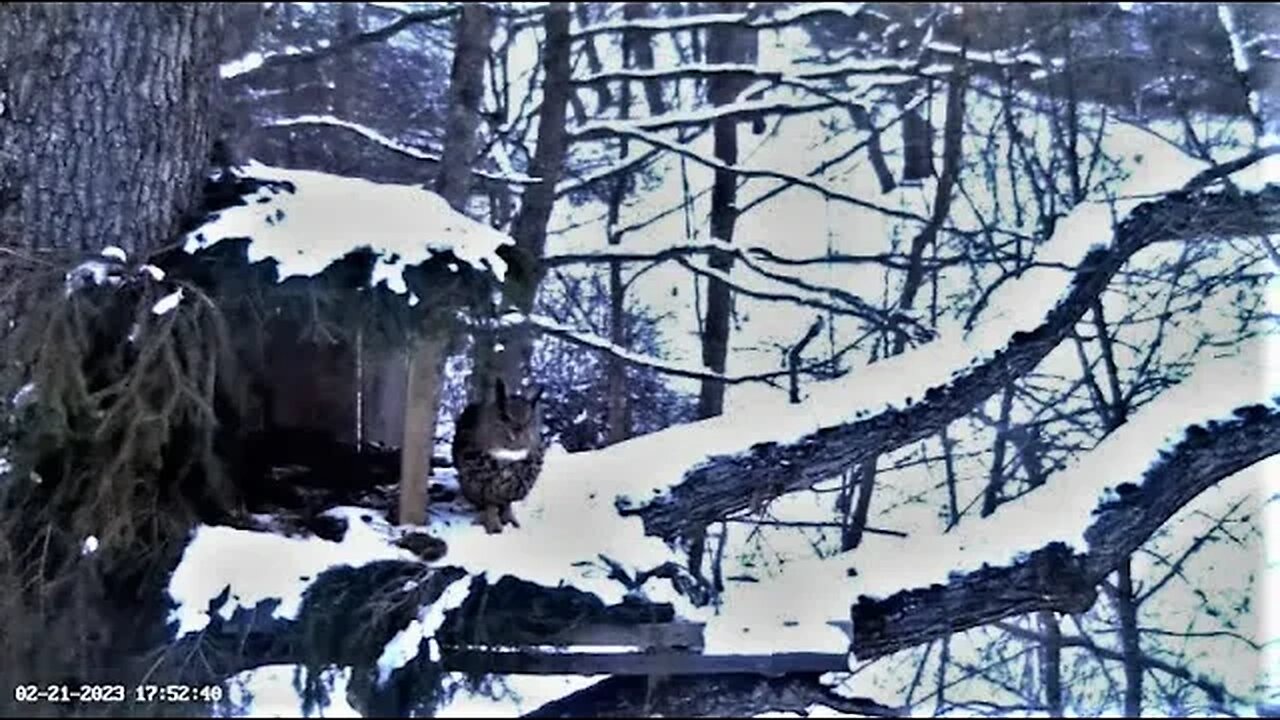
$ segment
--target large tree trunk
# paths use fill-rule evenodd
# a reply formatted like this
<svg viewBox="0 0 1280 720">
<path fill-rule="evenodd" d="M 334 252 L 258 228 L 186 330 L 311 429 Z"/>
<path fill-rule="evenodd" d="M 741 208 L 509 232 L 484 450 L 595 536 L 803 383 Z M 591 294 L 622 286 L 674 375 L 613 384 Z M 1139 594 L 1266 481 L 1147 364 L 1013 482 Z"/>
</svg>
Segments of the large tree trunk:
<svg viewBox="0 0 1280 720">
<path fill-rule="evenodd" d="M 174 241 L 184 218 L 196 208 L 209 149 L 220 8 L 213 4 L 85 4 L 35 3 L 7 5 L 0 13 L 0 195 L 0 236 L 5 243 L 31 249 L 97 250 L 112 244 L 135 256 Z"/>
<path fill-rule="evenodd" d="M 488 55 L 492 30 L 491 12 L 486 5 L 475 3 L 462 6 L 456 35 L 457 40 L 451 75 L 449 95 L 450 103 L 446 123 L 444 152 L 434 188 L 455 210 L 465 212 L 470 190 L 471 171 L 476 149 L 476 134 L 484 88 L 484 65 Z M 438 414 L 450 339 L 448 327 L 434 331 L 422 330 L 410 351 L 401 460 L 399 520 L 401 524 L 421 525 L 425 523 L 429 480 Z"/>
<path fill-rule="evenodd" d="M 702 362 L 709 371 L 722 374 L 725 370 L 732 303 L 731 289 L 728 284 L 713 277 L 709 282 L 702 342 Z M 757 54 L 756 31 L 747 27 L 715 26 L 708 31 L 707 51 L 710 64 L 753 63 Z M 711 200 L 710 227 L 712 239 L 731 243 L 737 218 L 736 195 L 737 172 L 717 168 L 714 177 Z M 738 120 L 724 116 L 713 123 L 715 158 L 728 166 L 735 166 L 738 152 L 737 133 Z M 745 77 L 728 74 L 716 74 L 708 82 L 708 95 L 713 106 L 720 107 L 732 104 L 749 81 Z M 701 419 L 722 414 L 725 388 L 722 381 L 707 379 L 701 383 L 698 412 Z M 733 257 L 726 253 L 712 253 L 708 265 L 715 271 L 727 274 L 732 270 Z M 739 13 L 746 10 L 742 3 L 722 3 L 716 11 L 726 13 Z"/>
<path fill-rule="evenodd" d="M 625 365 L 617 355 L 610 355 L 607 360 L 606 386 L 608 443 L 614 444 L 630 437 L 630 412 Z M 623 280 L 621 261 L 611 261 L 609 267 L 609 322 L 610 342 L 616 347 L 626 347 L 628 341 L 625 323 L 625 284 Z M 623 66 L 629 68 L 652 69 L 654 61 L 651 32 L 627 28 L 622 35 Z M 614 179 L 610 192 L 608 210 L 609 216 L 608 241 L 610 245 L 620 245 L 623 233 L 616 231 L 621 206 L 632 186 L 631 175 L 625 174 Z M 651 114 L 661 113 L 661 87 L 656 81 L 644 83 Z M 630 82 L 623 81 L 621 89 L 618 114 L 623 119 L 630 117 L 633 97 Z M 650 12 L 646 3 L 629 3 L 624 6 L 624 18 L 630 20 L 647 18 Z M 621 141 L 620 161 L 629 155 L 629 141 L 624 137 Z"/>
<path fill-rule="evenodd" d="M 503 303 L 506 309 L 527 313 L 532 310 L 538 287 L 543 275 L 541 260 L 545 253 L 546 231 L 555 198 L 555 188 L 562 174 L 568 143 L 566 128 L 567 108 L 572 89 L 570 82 L 571 58 L 570 12 L 567 3 L 551 3 L 545 14 L 545 40 L 542 55 L 544 77 L 542 110 L 538 119 L 537 145 L 529 173 L 541 181 L 526 187 L 512 232 L 516 245 L 515 252 L 508 255 L 509 267 L 504 289 Z M 503 377 L 511 388 L 520 388 L 529 373 L 533 347 L 533 335 L 529 327 L 518 327 L 498 333 L 500 350 L 484 342 L 477 342 L 471 390 L 479 398 L 496 377 Z"/>
<path fill-rule="evenodd" d="M 484 92 L 485 63 L 488 56 L 493 28 L 492 13 L 485 4 L 463 4 L 457 29 L 457 40 L 450 81 L 448 114 L 446 118 L 444 151 L 434 189 L 454 208 L 463 213 L 470 192 L 472 167 L 477 146 L 476 135 L 480 120 L 479 114 Z"/>
<path fill-rule="evenodd" d="M 33 4 L 0 5 L 0 245 L 36 251 L 95 252 L 114 244 L 136 258 L 175 242 L 183 226 L 197 210 L 209 157 L 223 7 L 215 4 Z M 120 447 L 108 419 L 95 418 L 78 426 L 102 431 L 109 440 L 75 440 L 58 464 L 64 468 L 46 487 L 68 487 L 87 476 L 99 492 L 98 500 L 80 494 L 70 502 L 41 502 L 58 496 L 6 489 L 0 541 L 0 575 L 7 579 L 0 608 L 0 684 L 12 689 L 17 682 L 136 684 L 146 678 L 164 685 L 176 674 L 148 673 L 157 655 L 143 656 L 167 645 L 165 582 L 192 522 L 175 492 L 152 485 L 159 473 L 128 456 L 161 437 L 168 443 L 202 421 L 182 418 L 183 429 L 147 430 L 155 423 L 141 422 L 126 437 L 138 447 Z M 0 716 L 24 713 L 71 715 L 156 712 L 153 704 L 107 706 L 79 703 L 29 705 L 7 692 L 0 699 Z M 34 527 L 45 527 L 40 562 L 27 562 L 11 550 L 28 546 Z M 86 528 L 130 526 L 137 530 L 102 532 L 100 549 L 80 555 Z M 91 442 L 117 453 L 119 470 L 86 459 L 86 454 L 106 458 Z M 191 442 L 192 461 L 202 450 Z"/>
</svg>

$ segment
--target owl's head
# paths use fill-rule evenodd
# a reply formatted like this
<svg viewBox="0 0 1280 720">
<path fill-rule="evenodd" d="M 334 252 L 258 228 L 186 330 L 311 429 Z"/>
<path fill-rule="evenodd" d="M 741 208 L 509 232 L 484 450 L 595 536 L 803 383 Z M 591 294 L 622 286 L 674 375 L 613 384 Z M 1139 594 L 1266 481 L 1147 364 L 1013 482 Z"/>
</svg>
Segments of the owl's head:
<svg viewBox="0 0 1280 720">
<path fill-rule="evenodd" d="M 479 415 L 478 432 L 481 446 L 491 453 L 507 451 L 511 460 L 523 459 L 523 454 L 538 447 L 541 442 L 541 401 L 542 389 L 538 389 L 528 396 L 521 394 L 509 395 L 504 382 L 500 379 L 495 381 L 494 395 L 482 404 Z"/>
</svg>

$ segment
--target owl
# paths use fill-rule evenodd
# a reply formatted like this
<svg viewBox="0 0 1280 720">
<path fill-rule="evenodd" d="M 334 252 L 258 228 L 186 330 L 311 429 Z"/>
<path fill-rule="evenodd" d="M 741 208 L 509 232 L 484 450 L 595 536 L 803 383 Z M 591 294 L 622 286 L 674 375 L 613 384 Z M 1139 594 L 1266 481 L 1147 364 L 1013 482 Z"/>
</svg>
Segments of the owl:
<svg viewBox="0 0 1280 720">
<path fill-rule="evenodd" d="M 512 513 L 511 503 L 525 498 L 535 483 L 542 468 L 544 452 L 541 435 L 540 389 L 530 397 L 507 395 L 505 384 L 500 379 L 495 382 L 493 397 L 468 405 L 456 420 L 452 454 L 461 493 L 471 503 L 483 512 L 482 523 L 489 533 L 500 533 L 504 524 L 519 525 Z"/>
</svg>

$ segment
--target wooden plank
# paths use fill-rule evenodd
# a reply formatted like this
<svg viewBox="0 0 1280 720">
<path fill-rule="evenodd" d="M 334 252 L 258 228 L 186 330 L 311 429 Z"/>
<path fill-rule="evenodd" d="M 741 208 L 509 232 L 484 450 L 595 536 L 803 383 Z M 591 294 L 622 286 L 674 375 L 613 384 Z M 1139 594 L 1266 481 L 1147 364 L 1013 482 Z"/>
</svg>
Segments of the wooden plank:
<svg viewBox="0 0 1280 720">
<path fill-rule="evenodd" d="M 631 646 L 646 650 L 653 649 L 685 649 L 697 651 L 704 647 L 703 634 L 704 627 L 703 623 L 676 622 L 630 625 L 604 624 L 591 624 L 569 629 L 556 635 L 547 641 L 547 645 L 588 646 Z"/>
<path fill-rule="evenodd" d="M 547 674 L 688 675 L 743 673 L 773 676 L 795 673 L 839 672 L 848 670 L 847 655 L 820 653 L 782 653 L 771 655 L 706 655 L 676 652 L 632 653 L 547 653 L 522 651 L 445 650 L 441 656 L 446 670 L 473 673 L 542 675 Z"/>
</svg>

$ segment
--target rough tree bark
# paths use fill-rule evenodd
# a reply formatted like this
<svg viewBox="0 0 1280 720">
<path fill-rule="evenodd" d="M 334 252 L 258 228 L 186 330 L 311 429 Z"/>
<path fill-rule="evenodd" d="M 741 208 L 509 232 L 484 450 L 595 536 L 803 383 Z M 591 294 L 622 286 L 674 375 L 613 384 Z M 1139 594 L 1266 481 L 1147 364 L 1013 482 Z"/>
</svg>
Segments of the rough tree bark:
<svg viewBox="0 0 1280 720">
<path fill-rule="evenodd" d="M 715 277 L 708 281 L 707 299 L 702 340 L 702 358 L 704 366 L 712 372 L 724 374 L 727 355 L 732 298 L 731 287 Z M 750 28 L 718 25 L 708 30 L 707 61 L 713 64 L 749 63 L 754 61 L 757 53 L 756 31 Z M 732 243 L 738 211 L 736 204 L 737 174 L 731 170 L 716 169 L 711 196 L 710 229 L 712 239 Z M 713 122 L 714 153 L 717 160 L 728 166 L 736 165 L 738 151 L 737 132 L 738 120 L 733 117 L 720 117 Z M 727 74 L 717 74 L 708 81 L 708 97 L 713 106 L 720 107 L 732 104 L 749 82 L 748 78 Z M 725 383 L 706 378 L 701 384 L 698 411 L 699 419 L 719 416 L 723 410 Z M 733 256 L 718 251 L 710 255 L 708 265 L 713 271 L 728 274 L 733 267 Z M 741 3 L 721 3 L 715 11 L 728 14 L 744 12 L 745 6 Z"/>
<path fill-rule="evenodd" d="M 456 44 L 450 81 L 448 114 L 446 118 L 444 150 L 434 188 L 454 209 L 465 213 L 470 188 L 484 86 L 484 67 L 488 54 L 493 25 L 490 9 L 483 3 L 469 3 L 462 6 L 456 32 Z M 451 334 L 448 324 L 436 323 L 420 328 L 409 354 L 401 462 L 399 520 L 400 524 L 421 525 L 425 523 L 431 462 L 435 441 L 435 431 Z"/>
<path fill-rule="evenodd" d="M 506 308 L 525 313 L 532 311 L 538 287 L 545 271 L 541 263 L 545 250 L 547 226 L 555 199 L 555 188 L 562 174 L 568 143 L 566 124 L 567 110 L 572 88 L 570 80 L 571 60 L 570 10 L 566 3 L 551 3 L 545 13 L 545 40 L 542 55 L 544 77 L 542 110 L 539 116 L 537 142 L 529 173 L 540 181 L 527 186 L 511 233 L 516 245 L 514 252 L 506 254 L 509 265 L 507 278 L 503 290 L 503 303 Z M 502 330 L 497 335 L 501 349 L 477 340 L 471 390 L 475 397 L 480 397 L 496 377 L 504 378 L 510 388 L 521 388 L 529 374 L 534 338 L 532 328 L 521 326 Z"/>
<path fill-rule="evenodd" d="M 174 240 L 185 218 L 196 209 L 210 150 L 219 33 L 222 9 L 211 3 L 147 4 L 30 3 L 6 5 L 0 15 L 0 236 L 5 243 L 31 249 L 95 251 L 112 244 L 133 255 L 145 254 Z"/>
<path fill-rule="evenodd" d="M 199 208 L 211 147 L 223 7 L 214 3 L 11 4 L 0 5 L 0 245 L 56 254 L 98 253 L 104 246 L 116 245 L 136 260 L 172 243 Z M 36 564 L 6 553 L 26 536 L 23 492 L 6 494 L 1 574 L 25 581 L 5 588 L 0 634 L 0 682 L 10 688 L 20 682 L 109 683 L 167 682 L 170 676 L 146 673 L 155 656 L 141 658 L 165 643 L 167 609 L 162 594 L 167 571 L 187 533 L 183 517 L 155 518 L 136 545 L 103 537 L 103 546 L 90 560 L 66 562 L 67 542 L 44 534 L 45 557 Z M 0 699 L 0 714 L 104 714 L 103 705 L 69 703 L 24 704 L 8 692 Z M 73 532 L 77 507 L 48 507 L 63 532 Z M 155 711 L 155 706 L 138 704 L 114 712 L 137 714 Z M 149 550 L 142 558 L 129 555 L 140 544 Z M 129 508 L 128 501 L 105 506 Z"/>
</svg>

